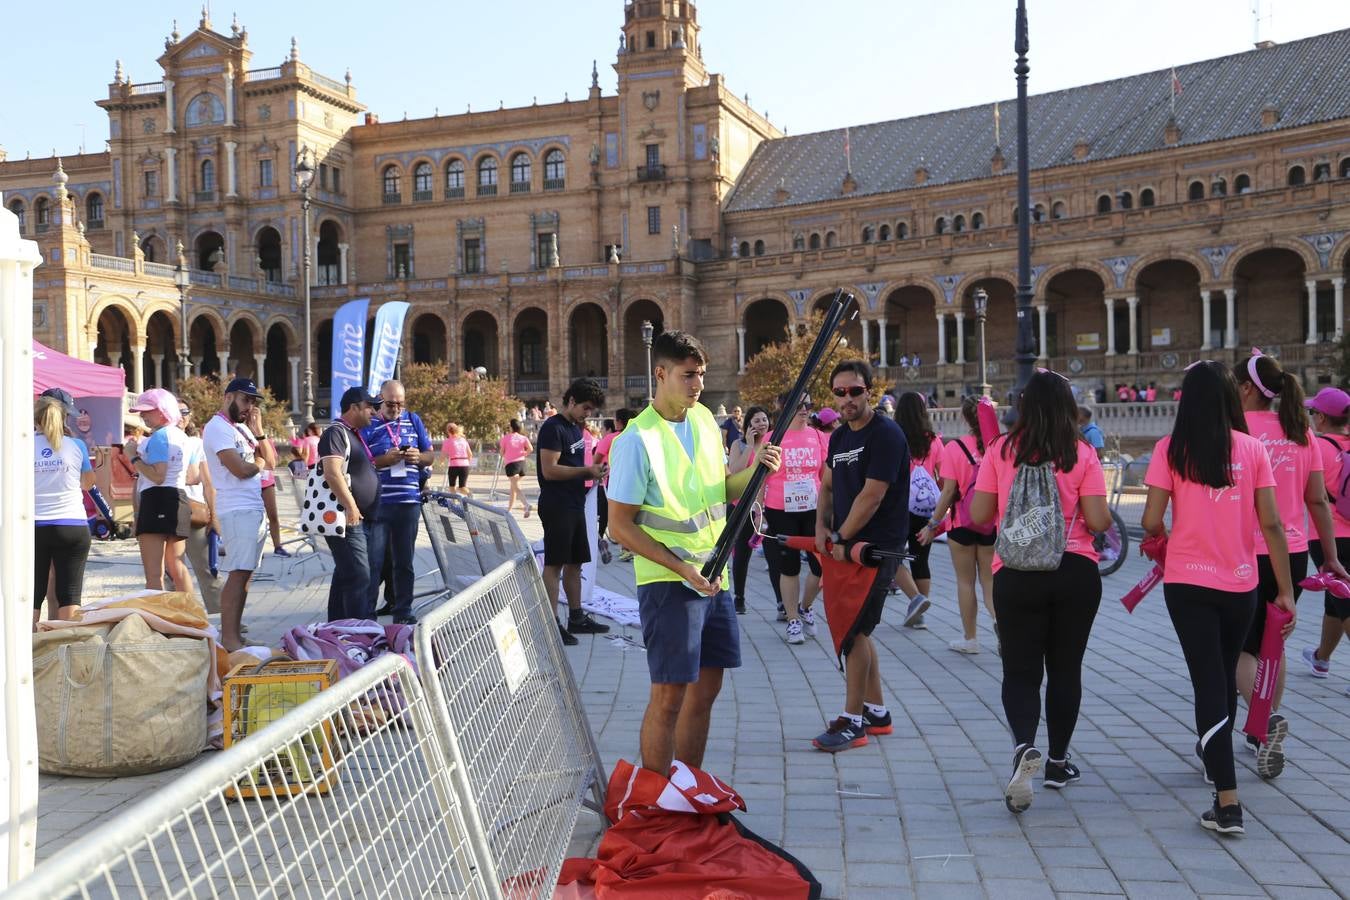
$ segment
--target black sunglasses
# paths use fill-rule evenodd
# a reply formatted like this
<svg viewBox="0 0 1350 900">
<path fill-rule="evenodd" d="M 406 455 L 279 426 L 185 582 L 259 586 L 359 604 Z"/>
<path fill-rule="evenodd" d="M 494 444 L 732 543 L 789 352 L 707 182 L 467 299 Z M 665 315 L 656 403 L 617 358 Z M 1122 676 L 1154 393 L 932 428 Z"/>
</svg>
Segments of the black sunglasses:
<svg viewBox="0 0 1350 900">
<path fill-rule="evenodd" d="M 853 386 L 846 388 L 833 388 L 832 392 L 835 396 L 841 398 L 846 397 L 856 398 L 862 396 L 867 393 L 868 388 L 860 386 Z"/>
</svg>

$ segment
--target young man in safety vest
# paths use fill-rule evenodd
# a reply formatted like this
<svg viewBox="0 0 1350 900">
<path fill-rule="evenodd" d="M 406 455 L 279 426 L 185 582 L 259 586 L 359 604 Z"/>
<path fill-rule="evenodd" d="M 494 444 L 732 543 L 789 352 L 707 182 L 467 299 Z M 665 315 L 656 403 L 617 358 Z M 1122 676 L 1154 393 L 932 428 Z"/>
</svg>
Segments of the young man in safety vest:
<svg viewBox="0 0 1350 900">
<path fill-rule="evenodd" d="M 755 467 L 726 476 L 721 436 L 715 417 L 700 402 L 708 354 L 695 336 L 677 331 L 661 333 L 652 345 L 655 386 L 654 399 L 613 442 L 610 455 L 609 506 L 610 534 L 633 553 L 640 615 L 652 685 L 641 729 L 641 754 L 644 767 L 667 777 L 673 758 L 698 768 L 702 765 L 713 704 L 720 690 L 724 669 L 741 666 L 737 618 L 731 596 L 721 589 L 720 579 L 710 582 L 699 573 L 724 529 L 728 501 L 739 499 Z M 779 448 L 765 444 L 757 459 L 775 471 L 780 463 Z"/>
</svg>

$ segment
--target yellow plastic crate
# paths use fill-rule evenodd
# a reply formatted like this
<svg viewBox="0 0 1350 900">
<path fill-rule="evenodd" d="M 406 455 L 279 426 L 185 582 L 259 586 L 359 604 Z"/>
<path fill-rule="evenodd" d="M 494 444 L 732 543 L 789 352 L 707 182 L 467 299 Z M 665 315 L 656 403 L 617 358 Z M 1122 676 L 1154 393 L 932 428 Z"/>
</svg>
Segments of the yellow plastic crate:
<svg viewBox="0 0 1350 900">
<path fill-rule="evenodd" d="M 261 665 L 248 663 L 237 665 L 224 679 L 224 746 L 228 747 L 259 731 L 327 688 L 337 680 L 337 663 L 332 660 L 302 661 L 275 659 Z M 287 796 L 308 792 L 327 793 L 331 786 L 337 741 L 332 722 L 325 721 L 276 754 L 225 792 L 230 799 Z"/>
</svg>

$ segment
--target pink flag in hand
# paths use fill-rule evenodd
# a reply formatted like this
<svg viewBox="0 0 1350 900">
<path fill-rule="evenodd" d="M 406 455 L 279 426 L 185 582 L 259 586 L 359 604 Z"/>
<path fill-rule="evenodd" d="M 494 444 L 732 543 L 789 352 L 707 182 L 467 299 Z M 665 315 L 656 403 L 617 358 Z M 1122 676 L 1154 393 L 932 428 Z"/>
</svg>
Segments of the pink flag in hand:
<svg viewBox="0 0 1350 900">
<path fill-rule="evenodd" d="M 1269 603 L 1254 683 L 1247 718 L 1243 728 L 1244 732 L 1264 742 L 1268 734 L 1268 724 L 1280 669 L 1283 664 L 1284 644 L 1282 629 L 1292 618 L 1292 614 L 1280 608 L 1273 603 Z"/>
<path fill-rule="evenodd" d="M 1330 573 L 1324 572 L 1319 572 L 1302 580 L 1298 585 L 1306 590 L 1319 591 L 1325 591 L 1340 599 L 1350 599 L 1350 583 Z"/>
<path fill-rule="evenodd" d="M 1154 560 L 1155 564 L 1146 576 L 1137 583 L 1120 600 L 1130 614 L 1147 594 L 1163 580 L 1166 551 L 1166 537 L 1160 534 L 1146 538 L 1141 544 L 1141 550 L 1150 559 Z"/>
</svg>

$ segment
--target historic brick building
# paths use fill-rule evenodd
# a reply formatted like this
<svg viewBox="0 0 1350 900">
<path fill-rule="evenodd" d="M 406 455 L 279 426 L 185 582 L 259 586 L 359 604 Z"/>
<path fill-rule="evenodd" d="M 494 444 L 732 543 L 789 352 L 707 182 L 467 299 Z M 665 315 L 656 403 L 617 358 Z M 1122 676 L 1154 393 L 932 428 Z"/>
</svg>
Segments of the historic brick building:
<svg viewBox="0 0 1350 900">
<path fill-rule="evenodd" d="M 310 71 L 296 47 L 278 68 L 254 67 L 245 29 L 219 34 L 205 17 L 190 35 L 171 35 L 158 62 L 163 79 L 134 85 L 120 65 L 101 105 L 109 115 L 109 152 L 56 159 L 0 161 L 0 190 L 47 261 L 35 274 L 35 334 L 53 347 L 127 367 L 130 388 L 174 381 L 185 316 L 194 371 L 253 373 L 298 405 L 301 361 L 301 199 L 293 175 L 297 154 L 308 147 L 317 170 L 311 212 L 316 398 L 325 405 L 332 311 L 351 297 L 411 301 L 404 360 L 447 361 L 455 372 L 481 364 L 527 399 L 556 398 L 573 374 L 604 377 L 614 403 L 646 395 L 641 322 L 696 331 L 713 350 L 708 400 L 729 398 L 739 363 L 807 317 L 839 285 L 855 292 L 864 308 L 850 335 L 896 381 L 953 398 L 977 383 L 973 292 L 988 291 L 990 380 L 998 389 L 1010 382 L 1014 325 L 1016 110 L 1010 102 L 787 138 L 704 68 L 695 4 L 686 0 L 625 2 L 617 96 L 603 96 L 595 72 L 586 97 L 541 105 L 382 123 L 358 102 L 352 84 Z M 1275 351 L 1313 382 L 1329 377 L 1329 355 L 1344 326 L 1343 291 L 1350 251 L 1350 30 L 1180 67 L 1175 99 L 1170 73 L 1149 73 L 1030 99 L 1035 302 L 1041 356 L 1084 383 L 1177 382 L 1181 368 L 1200 356 L 1228 358 L 1253 344 Z"/>
</svg>

